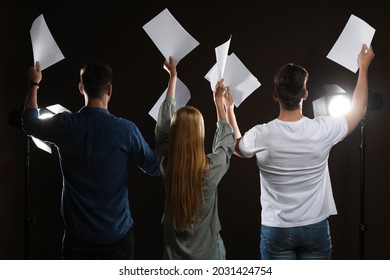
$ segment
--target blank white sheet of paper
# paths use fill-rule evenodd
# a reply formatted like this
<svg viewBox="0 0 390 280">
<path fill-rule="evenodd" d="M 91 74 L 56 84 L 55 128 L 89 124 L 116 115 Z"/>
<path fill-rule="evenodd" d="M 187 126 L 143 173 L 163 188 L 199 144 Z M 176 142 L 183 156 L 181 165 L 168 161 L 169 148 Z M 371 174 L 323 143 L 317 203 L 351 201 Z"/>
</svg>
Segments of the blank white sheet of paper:
<svg viewBox="0 0 390 280">
<path fill-rule="evenodd" d="M 36 61 L 40 61 L 41 71 L 52 65 L 65 58 L 62 53 L 54 39 L 46 23 L 43 15 L 41 13 L 34 21 L 30 30 L 30 33 L 33 51 L 34 61 L 34 66 Z"/>
<path fill-rule="evenodd" d="M 353 72 L 356 73 L 359 67 L 358 62 L 358 56 L 361 50 L 362 44 L 366 44 L 369 48 L 375 33 L 375 29 L 361 19 L 352 14 L 342 32 L 334 45 L 326 57 L 348 69 Z"/>
<path fill-rule="evenodd" d="M 148 35 L 152 40 L 167 61 L 171 55 L 176 65 L 177 65 L 181 59 L 185 57 L 189 53 L 196 47 L 199 45 L 199 42 L 192 37 L 180 24 L 173 16 L 168 9 L 165 9 L 142 27 Z"/>
<path fill-rule="evenodd" d="M 48 153 L 52 154 L 52 150 L 50 145 L 47 144 L 43 141 L 39 139 L 32 136 L 31 137 L 31 138 L 37 147 L 42 150 L 47 152 Z"/>
<path fill-rule="evenodd" d="M 177 77 L 175 94 L 176 104 L 175 106 L 176 110 L 180 108 L 185 106 L 187 104 L 191 97 L 190 92 L 187 86 L 178 78 Z M 149 114 L 153 119 L 157 121 L 159 110 L 161 105 L 165 99 L 167 93 L 167 89 L 166 89 L 153 107 L 149 112 Z"/>
<path fill-rule="evenodd" d="M 225 85 L 230 87 L 230 91 L 232 95 L 233 101 L 236 107 L 237 107 L 251 94 L 262 84 L 258 80 L 246 67 L 236 55 L 233 53 L 227 57 L 226 64 L 223 76 Z M 213 91 L 215 90 L 215 86 L 218 81 L 218 72 L 216 64 L 208 72 L 205 77 L 210 82 L 211 90 Z"/>
<path fill-rule="evenodd" d="M 226 63 L 228 55 L 228 51 L 230 46 L 231 36 L 230 36 L 229 40 L 226 42 L 215 48 L 215 52 L 217 64 L 218 74 L 218 79 L 219 81 L 222 77 L 223 78 L 226 65 Z"/>
</svg>

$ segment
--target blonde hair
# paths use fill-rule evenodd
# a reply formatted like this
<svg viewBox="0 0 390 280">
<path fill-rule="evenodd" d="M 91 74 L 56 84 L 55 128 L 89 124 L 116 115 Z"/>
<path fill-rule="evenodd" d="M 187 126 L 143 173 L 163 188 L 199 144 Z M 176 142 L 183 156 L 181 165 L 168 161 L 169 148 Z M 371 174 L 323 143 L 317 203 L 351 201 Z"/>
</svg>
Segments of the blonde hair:
<svg viewBox="0 0 390 280">
<path fill-rule="evenodd" d="M 204 144 L 204 134 L 205 134 L 203 117 L 199 110 L 191 106 L 186 106 L 177 110 L 172 118 L 169 136 L 168 161 L 166 180 L 167 185 L 166 196 L 166 204 L 171 220 L 174 229 L 178 231 L 185 231 L 187 224 L 192 231 L 193 223 L 197 223 L 199 210 L 203 197 L 202 182 L 203 176 L 208 167 L 208 161 L 205 153 Z"/>
</svg>

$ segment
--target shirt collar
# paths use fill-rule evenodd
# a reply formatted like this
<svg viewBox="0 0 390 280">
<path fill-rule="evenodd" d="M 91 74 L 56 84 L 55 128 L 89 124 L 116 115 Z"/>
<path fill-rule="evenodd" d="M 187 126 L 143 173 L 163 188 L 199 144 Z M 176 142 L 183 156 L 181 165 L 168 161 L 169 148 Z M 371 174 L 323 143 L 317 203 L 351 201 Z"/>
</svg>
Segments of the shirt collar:
<svg viewBox="0 0 390 280">
<path fill-rule="evenodd" d="M 110 111 L 109 113 L 108 109 L 96 107 L 91 107 L 86 106 L 82 107 L 79 111 L 79 112 L 88 113 L 99 113 L 110 114 Z"/>
</svg>

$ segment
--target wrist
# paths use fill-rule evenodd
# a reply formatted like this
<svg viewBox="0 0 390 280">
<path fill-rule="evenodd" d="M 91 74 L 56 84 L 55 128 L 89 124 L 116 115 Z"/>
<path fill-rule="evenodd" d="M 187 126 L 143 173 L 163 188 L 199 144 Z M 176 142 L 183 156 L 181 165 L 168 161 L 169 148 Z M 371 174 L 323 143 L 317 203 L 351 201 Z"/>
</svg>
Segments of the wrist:
<svg viewBox="0 0 390 280">
<path fill-rule="evenodd" d="M 218 108 L 218 106 L 223 108 L 224 107 L 223 100 L 218 98 L 215 98 L 214 101 L 215 104 Z"/>
<path fill-rule="evenodd" d="M 215 101 L 216 100 L 219 102 L 223 102 L 223 96 L 218 94 L 214 94 Z"/>
<path fill-rule="evenodd" d="M 34 81 L 29 81 L 28 84 L 28 88 L 32 88 L 35 87 L 39 88 L 39 83 Z"/>
</svg>

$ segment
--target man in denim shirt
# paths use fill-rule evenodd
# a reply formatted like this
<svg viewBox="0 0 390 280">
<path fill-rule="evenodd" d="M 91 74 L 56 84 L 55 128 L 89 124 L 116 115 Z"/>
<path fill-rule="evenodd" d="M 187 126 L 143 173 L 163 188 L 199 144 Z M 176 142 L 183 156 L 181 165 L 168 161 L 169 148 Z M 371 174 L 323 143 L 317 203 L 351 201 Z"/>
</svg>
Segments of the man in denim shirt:
<svg viewBox="0 0 390 280">
<path fill-rule="evenodd" d="M 127 185 L 128 181 L 129 163 L 133 163 L 146 173 L 152 176 L 159 176 L 160 173 L 154 152 L 149 146 L 135 124 L 128 120 L 114 116 L 108 110 L 108 104 L 112 95 L 112 69 L 107 64 L 101 63 L 88 64 L 81 69 L 79 88 L 85 100 L 85 107 L 75 113 L 62 112 L 49 119 L 42 120 L 38 118 L 37 94 L 42 75 L 39 62 L 28 69 L 29 85 L 23 115 L 23 127 L 26 133 L 40 139 L 54 144 L 58 149 L 63 180 L 62 203 L 61 208 L 65 226 L 65 230 L 63 242 L 63 259 L 133 259 L 134 246 L 133 227 L 133 222 L 129 206 Z"/>
</svg>

